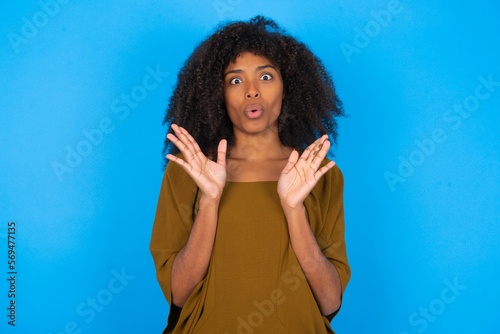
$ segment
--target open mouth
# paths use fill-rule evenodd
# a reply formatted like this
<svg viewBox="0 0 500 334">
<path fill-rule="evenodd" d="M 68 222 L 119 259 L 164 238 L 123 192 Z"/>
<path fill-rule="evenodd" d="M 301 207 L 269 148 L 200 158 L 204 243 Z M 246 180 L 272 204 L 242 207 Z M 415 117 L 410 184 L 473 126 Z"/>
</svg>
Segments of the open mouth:
<svg viewBox="0 0 500 334">
<path fill-rule="evenodd" d="M 261 116 L 263 111 L 262 106 L 258 104 L 251 104 L 253 105 L 248 105 L 245 109 L 245 114 L 247 117 L 252 119 L 257 118 Z"/>
</svg>

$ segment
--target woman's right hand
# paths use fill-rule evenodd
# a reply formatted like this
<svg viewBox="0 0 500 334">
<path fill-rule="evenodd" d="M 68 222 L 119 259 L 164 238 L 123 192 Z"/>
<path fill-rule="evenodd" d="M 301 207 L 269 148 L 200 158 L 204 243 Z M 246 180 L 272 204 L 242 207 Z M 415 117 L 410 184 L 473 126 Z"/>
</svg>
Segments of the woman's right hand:
<svg viewBox="0 0 500 334">
<path fill-rule="evenodd" d="M 184 160 L 169 153 L 166 158 L 176 163 L 188 173 L 200 189 L 203 195 L 210 199 L 219 200 L 222 194 L 226 179 L 226 161 L 227 141 L 224 139 L 219 142 L 217 153 L 217 161 L 215 162 L 207 158 L 203 153 L 194 138 L 183 128 L 173 123 L 171 126 L 175 134 L 167 133 L 167 139 L 171 141 L 180 151 L 183 155 Z"/>
</svg>

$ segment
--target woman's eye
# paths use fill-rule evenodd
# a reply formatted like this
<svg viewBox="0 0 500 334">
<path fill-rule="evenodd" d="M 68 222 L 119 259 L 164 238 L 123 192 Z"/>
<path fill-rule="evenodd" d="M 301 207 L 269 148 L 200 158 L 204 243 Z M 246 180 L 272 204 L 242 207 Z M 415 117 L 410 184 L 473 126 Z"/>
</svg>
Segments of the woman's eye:
<svg viewBox="0 0 500 334">
<path fill-rule="evenodd" d="M 230 80 L 230 84 L 234 85 L 237 84 L 241 83 L 242 82 L 241 79 L 237 78 L 234 78 Z"/>
<path fill-rule="evenodd" d="M 272 76 L 269 74 L 264 74 L 261 76 L 261 80 L 265 80 L 267 81 L 272 79 Z"/>
</svg>

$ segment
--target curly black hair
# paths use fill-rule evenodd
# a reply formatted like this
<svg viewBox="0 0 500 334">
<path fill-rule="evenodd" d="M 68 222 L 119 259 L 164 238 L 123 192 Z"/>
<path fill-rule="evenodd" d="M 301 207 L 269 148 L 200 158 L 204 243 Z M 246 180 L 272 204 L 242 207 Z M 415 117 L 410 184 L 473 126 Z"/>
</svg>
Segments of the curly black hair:
<svg viewBox="0 0 500 334">
<path fill-rule="evenodd" d="M 280 70 L 283 82 L 284 96 L 281 113 L 278 119 L 278 134 L 283 145 L 301 152 L 321 134 L 328 133 L 335 143 L 337 135 L 337 124 L 334 117 L 343 115 L 342 103 L 337 96 L 332 80 L 321 62 L 305 45 L 289 35 L 272 20 L 261 16 L 256 16 L 248 22 L 234 22 L 221 26 L 195 49 L 178 74 L 178 81 L 168 105 L 163 124 L 175 123 L 185 128 L 196 140 L 204 154 L 215 160 L 218 144 L 222 138 L 228 141 L 228 156 L 235 143 L 232 124 L 226 111 L 224 96 L 224 72 L 230 62 L 234 62 L 239 55 L 245 52 L 252 52 L 257 55 L 266 57 Z M 169 153 L 176 154 L 179 150 L 166 138 L 163 154 Z"/>
</svg>

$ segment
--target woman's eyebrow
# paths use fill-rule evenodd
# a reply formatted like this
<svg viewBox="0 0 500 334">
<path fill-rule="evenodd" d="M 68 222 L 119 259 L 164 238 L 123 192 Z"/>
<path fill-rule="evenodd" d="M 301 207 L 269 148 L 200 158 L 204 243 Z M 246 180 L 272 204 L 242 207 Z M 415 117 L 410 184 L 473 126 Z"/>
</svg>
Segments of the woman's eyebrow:
<svg viewBox="0 0 500 334">
<path fill-rule="evenodd" d="M 270 64 L 265 64 L 267 65 L 262 65 L 257 67 L 256 70 L 256 71 L 260 71 L 267 68 L 271 68 L 277 71 L 276 67 Z"/>
<path fill-rule="evenodd" d="M 277 71 L 276 67 L 270 64 L 264 64 L 266 65 L 261 65 L 257 67 L 256 68 L 256 72 L 259 71 L 263 70 L 267 68 L 271 68 Z M 224 77 L 230 74 L 235 73 L 243 73 L 244 71 L 240 69 L 235 69 L 227 71 L 224 75 Z"/>
<path fill-rule="evenodd" d="M 230 74 L 235 73 L 243 73 L 243 70 L 239 69 L 233 69 L 235 70 L 230 70 L 225 73 L 224 76 L 224 77 Z"/>
</svg>

